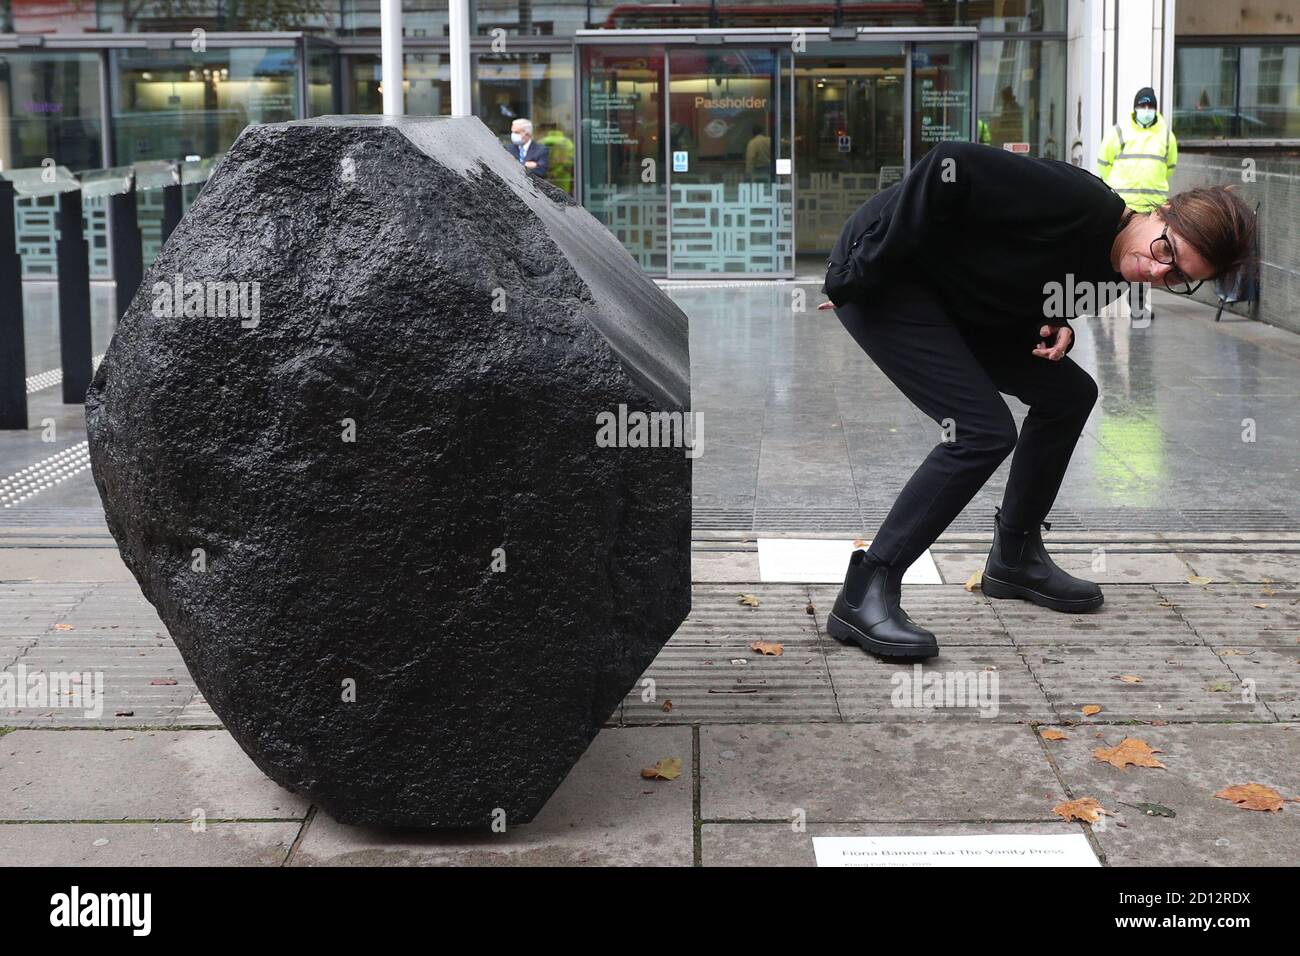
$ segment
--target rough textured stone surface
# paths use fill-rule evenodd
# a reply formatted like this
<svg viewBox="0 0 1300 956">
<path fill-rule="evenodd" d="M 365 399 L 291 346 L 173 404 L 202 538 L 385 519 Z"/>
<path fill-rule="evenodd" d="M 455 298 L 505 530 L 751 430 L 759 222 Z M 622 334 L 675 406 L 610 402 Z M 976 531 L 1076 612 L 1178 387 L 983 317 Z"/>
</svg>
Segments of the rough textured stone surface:
<svg viewBox="0 0 1300 956">
<path fill-rule="evenodd" d="M 499 807 L 508 826 L 531 820 L 689 610 L 690 460 L 681 448 L 599 448 L 597 414 L 630 410 L 685 412 L 690 402 L 686 319 L 597 221 L 560 192 L 528 178 L 479 120 L 345 117 L 247 128 L 149 270 L 95 377 L 86 406 L 94 476 L 125 561 L 166 624 L 211 708 L 264 772 L 345 822 L 451 828 L 488 826 Z M 258 316 L 160 316 L 156 284 L 183 281 L 259 282 Z M 505 549 L 506 571 L 490 570 L 496 548 Z M 355 421 L 355 442 L 344 442 L 345 418 Z M 195 570 L 194 549 L 204 549 L 207 569 Z M 343 699 L 347 680 L 356 681 L 356 702 Z"/>
</svg>

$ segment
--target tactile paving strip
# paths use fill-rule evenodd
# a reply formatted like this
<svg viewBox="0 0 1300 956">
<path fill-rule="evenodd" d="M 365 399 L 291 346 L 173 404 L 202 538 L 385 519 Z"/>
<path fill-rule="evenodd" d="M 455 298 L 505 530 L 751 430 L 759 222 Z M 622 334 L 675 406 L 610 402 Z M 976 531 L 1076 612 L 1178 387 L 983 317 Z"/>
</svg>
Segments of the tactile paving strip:
<svg viewBox="0 0 1300 956">
<path fill-rule="evenodd" d="M 1023 649 L 1023 657 L 1062 720 L 1084 720 L 1081 708 L 1092 704 L 1103 708 L 1094 718 L 1098 721 L 1271 721 L 1276 719 L 1262 703 L 1246 694 L 1239 677 L 1211 648 L 1204 646 L 1146 646 L 1080 643 L 1065 645 L 1043 645 Z M 1125 678 L 1137 678 L 1137 682 L 1126 682 Z"/>
<path fill-rule="evenodd" d="M 997 615 L 1014 642 L 1019 646 L 1065 643 L 1104 644 L 1109 646 L 1199 644 L 1205 643 L 1179 614 L 1178 610 L 1151 585 L 1103 585 L 1104 603 L 1101 608 L 1082 614 L 1057 613 L 1021 599 L 999 599 L 992 602 Z"/>
<path fill-rule="evenodd" d="M 67 706 L 72 700 L 48 701 L 46 705 L 0 709 L 0 724 L 22 727 L 60 726 L 89 727 L 177 724 L 186 715 L 184 723 L 213 726 L 219 723 L 206 707 L 192 707 L 197 691 L 179 653 L 157 615 L 133 583 L 104 583 L 92 585 L 27 584 L 6 586 L 0 594 L 0 620 L 19 619 L 29 631 L 39 631 L 16 656 L 6 660 L 4 669 L 12 674 L 64 674 L 85 689 L 102 680 L 102 698 L 96 701 L 84 697 L 79 704 L 95 703 L 94 708 Z"/>
<path fill-rule="evenodd" d="M 622 713 L 624 723 L 765 722 L 839 720 L 820 636 L 808 611 L 807 586 L 756 584 L 740 586 L 697 585 L 693 588 L 692 611 L 625 700 Z M 753 651 L 749 645 L 759 641 L 782 645 L 782 656 L 767 656 Z M 757 607 L 740 604 L 740 594 L 751 595 L 759 601 Z"/>
<path fill-rule="evenodd" d="M 1300 640 L 1300 588 L 1294 585 L 1228 584 L 1213 584 L 1202 586 L 1191 584 L 1160 584 L 1157 589 L 1202 640 L 1215 644 L 1268 645 L 1295 648 Z"/>
<path fill-rule="evenodd" d="M 826 653 L 839 708 L 844 720 L 855 722 L 957 720 L 969 721 L 990 720 L 1004 722 L 1051 721 L 1055 716 L 1026 664 L 1015 648 L 945 644 L 939 656 L 919 664 L 881 660 L 856 647 L 838 645 Z"/>
</svg>

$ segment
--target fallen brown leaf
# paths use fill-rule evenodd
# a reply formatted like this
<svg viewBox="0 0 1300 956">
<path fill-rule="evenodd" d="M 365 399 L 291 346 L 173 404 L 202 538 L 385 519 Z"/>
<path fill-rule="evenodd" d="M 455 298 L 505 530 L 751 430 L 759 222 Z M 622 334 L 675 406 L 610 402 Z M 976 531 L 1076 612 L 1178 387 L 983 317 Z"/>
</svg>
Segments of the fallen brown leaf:
<svg viewBox="0 0 1300 956">
<path fill-rule="evenodd" d="M 738 597 L 738 603 L 745 606 L 754 607 L 759 606 L 760 602 L 758 598 L 754 595 L 745 593 L 741 593 Z"/>
<path fill-rule="evenodd" d="M 1134 684 L 1143 683 L 1142 678 L 1138 676 L 1129 674 L 1122 675 L 1116 675 L 1111 679 L 1116 679 L 1125 683 Z"/>
<path fill-rule="evenodd" d="M 754 641 L 749 646 L 752 651 L 769 656 L 781 656 L 783 652 L 783 645 L 776 642 Z"/>
<path fill-rule="evenodd" d="M 1057 740 L 1068 739 L 1068 735 L 1059 730 L 1050 728 L 1039 732 L 1043 739 L 1050 740 Z"/>
<path fill-rule="evenodd" d="M 977 589 L 982 589 L 982 570 L 976 570 L 964 584 L 964 589 L 971 593 Z"/>
<path fill-rule="evenodd" d="M 1279 792 L 1269 787 L 1252 782 L 1247 784 L 1231 786 L 1215 794 L 1216 797 L 1232 801 L 1240 808 L 1266 812 L 1276 812 L 1282 809 L 1284 800 Z"/>
<path fill-rule="evenodd" d="M 1093 753 L 1095 758 L 1109 763 L 1119 769 L 1124 769 L 1129 765 L 1152 768 L 1165 768 L 1165 765 L 1158 761 L 1152 754 L 1164 752 L 1152 748 L 1144 741 L 1134 738 L 1126 738 L 1114 748 L 1096 748 Z"/>
<path fill-rule="evenodd" d="M 1084 716 L 1092 716 L 1102 711 L 1102 707 L 1098 705 L 1086 705 L 1080 710 Z"/>
<path fill-rule="evenodd" d="M 663 758 L 657 762 L 653 768 L 643 768 L 640 773 L 642 778 L 649 779 L 657 779 L 674 780 L 681 774 L 682 758 Z"/>
<path fill-rule="evenodd" d="M 1091 797 L 1085 797 L 1060 804 L 1053 808 L 1053 812 L 1069 821 L 1080 820 L 1090 824 L 1097 823 L 1102 815 L 1114 815 L 1102 807 L 1096 799 Z"/>
</svg>

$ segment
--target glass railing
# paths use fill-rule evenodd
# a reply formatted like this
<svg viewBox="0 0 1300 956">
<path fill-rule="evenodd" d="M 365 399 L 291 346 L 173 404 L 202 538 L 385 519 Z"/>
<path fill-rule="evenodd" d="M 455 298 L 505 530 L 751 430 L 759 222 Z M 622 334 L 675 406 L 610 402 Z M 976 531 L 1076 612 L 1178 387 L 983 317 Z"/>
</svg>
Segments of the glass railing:
<svg viewBox="0 0 1300 956">
<path fill-rule="evenodd" d="M 141 234 L 144 267 L 152 263 L 162 245 L 164 198 L 166 188 L 179 188 L 182 212 L 188 209 L 225 154 L 204 158 L 173 161 L 149 161 L 132 165 L 73 172 L 66 167 L 53 165 L 0 171 L 0 175 L 15 184 L 15 227 L 23 278 L 50 279 L 57 277 L 56 252 L 57 229 L 56 215 L 66 195 L 80 190 L 92 279 L 112 279 L 108 229 L 108 196 L 134 191 Z"/>
</svg>

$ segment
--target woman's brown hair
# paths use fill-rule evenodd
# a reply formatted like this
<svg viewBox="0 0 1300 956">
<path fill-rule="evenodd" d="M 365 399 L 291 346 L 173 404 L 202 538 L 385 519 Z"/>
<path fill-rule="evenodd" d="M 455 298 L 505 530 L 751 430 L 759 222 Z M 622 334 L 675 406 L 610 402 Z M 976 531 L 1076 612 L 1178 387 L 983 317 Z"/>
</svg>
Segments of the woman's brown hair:
<svg viewBox="0 0 1300 956">
<path fill-rule="evenodd" d="M 1172 196 L 1159 211 L 1160 218 L 1196 249 L 1214 271 L 1213 279 L 1234 273 L 1246 266 L 1254 255 L 1257 216 L 1248 204 L 1229 186 L 1194 187 Z"/>
</svg>

